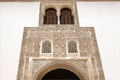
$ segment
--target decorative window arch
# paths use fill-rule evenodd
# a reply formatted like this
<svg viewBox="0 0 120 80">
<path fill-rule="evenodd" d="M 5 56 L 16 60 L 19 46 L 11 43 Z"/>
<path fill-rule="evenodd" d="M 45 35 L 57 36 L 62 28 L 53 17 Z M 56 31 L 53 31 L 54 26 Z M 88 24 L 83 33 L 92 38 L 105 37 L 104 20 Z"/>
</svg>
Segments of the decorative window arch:
<svg viewBox="0 0 120 80">
<path fill-rule="evenodd" d="M 57 24 L 57 17 L 56 10 L 53 8 L 48 8 L 45 13 L 44 19 L 43 22 L 45 24 Z"/>
<path fill-rule="evenodd" d="M 77 53 L 78 52 L 77 49 L 77 43 L 74 41 L 69 41 L 68 44 L 68 53 Z"/>
<path fill-rule="evenodd" d="M 60 18 L 60 24 L 74 24 L 74 20 L 71 9 L 67 8 L 63 8 L 61 11 Z"/>
<path fill-rule="evenodd" d="M 42 43 L 42 53 L 51 53 L 51 42 L 47 40 L 43 42 Z"/>
</svg>

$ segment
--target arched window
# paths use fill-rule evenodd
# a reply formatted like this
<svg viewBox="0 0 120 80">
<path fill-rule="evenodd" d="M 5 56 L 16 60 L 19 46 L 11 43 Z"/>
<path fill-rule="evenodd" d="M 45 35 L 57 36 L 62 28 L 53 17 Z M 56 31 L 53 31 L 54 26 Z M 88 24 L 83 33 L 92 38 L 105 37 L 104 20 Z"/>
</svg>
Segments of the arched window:
<svg viewBox="0 0 120 80">
<path fill-rule="evenodd" d="M 42 44 L 42 53 L 51 53 L 51 42 L 49 41 L 44 41 Z"/>
<path fill-rule="evenodd" d="M 60 18 L 60 24 L 74 24 L 74 18 L 73 18 L 71 10 L 67 8 L 63 8 L 61 11 Z"/>
<path fill-rule="evenodd" d="M 50 8 L 46 10 L 43 23 L 46 24 L 57 24 L 57 17 L 56 10 L 54 8 Z"/>
<path fill-rule="evenodd" d="M 77 53 L 77 43 L 74 41 L 69 41 L 68 44 L 68 53 Z"/>
</svg>

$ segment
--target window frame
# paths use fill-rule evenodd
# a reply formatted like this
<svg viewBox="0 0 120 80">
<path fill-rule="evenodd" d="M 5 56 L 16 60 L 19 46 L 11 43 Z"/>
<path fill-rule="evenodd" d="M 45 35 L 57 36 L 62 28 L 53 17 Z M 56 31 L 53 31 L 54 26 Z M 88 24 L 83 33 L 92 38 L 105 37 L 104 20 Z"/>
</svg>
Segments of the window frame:
<svg viewBox="0 0 120 80">
<path fill-rule="evenodd" d="M 43 23 L 45 26 L 46 24 L 50 24 L 51 25 L 51 24 L 54 24 L 55 25 L 55 24 L 58 24 L 57 10 L 54 8 L 51 7 L 45 10 L 44 12 L 44 16 L 43 16 Z M 48 16 L 48 12 L 47 11 L 51 9 L 51 10 L 54 10 L 55 11 L 55 15 L 54 16 L 53 15 L 52 16 Z M 48 19 L 52 19 L 53 20 L 53 17 L 56 17 L 54 19 L 55 19 L 54 21 L 51 22 L 51 20 L 50 21 Z M 52 18 L 49 18 L 52 17 Z M 55 21 L 55 20 L 57 20 Z M 49 21 L 49 22 L 48 22 Z"/>
<path fill-rule="evenodd" d="M 42 41 L 41 40 L 40 47 L 40 52 L 39 50 L 40 57 L 53 57 L 53 42 L 51 40 L 47 39 L 46 39 Z M 43 53 L 42 50 L 43 46 L 42 48 L 43 41 L 44 43 L 45 41 L 49 41 L 51 44 L 51 53 Z"/>
<path fill-rule="evenodd" d="M 60 11 L 60 24 L 75 24 L 74 19 L 74 17 L 72 13 L 72 10 L 69 8 L 64 7 L 64 9 L 63 7 Z M 65 17 L 64 15 L 63 17 L 64 13 L 63 10 L 65 9 L 68 10 L 69 14 L 70 15 L 66 16 L 66 20 Z M 64 18 L 64 19 L 63 20 L 63 18 Z M 69 18 L 69 19 L 68 20 L 68 18 Z"/>
<path fill-rule="evenodd" d="M 74 56 L 79 57 L 80 57 L 80 53 L 79 42 L 76 40 L 68 40 L 66 43 L 66 51 L 67 57 L 76 57 Z M 71 41 L 75 41 L 77 45 L 77 53 L 69 53 L 68 48 L 68 42 Z"/>
<path fill-rule="evenodd" d="M 71 40 L 73 41 L 68 41 L 68 53 L 78 53 L 77 45 L 76 41 Z M 75 47 L 77 48 L 74 48 L 73 52 L 70 51 L 71 47 L 70 49 L 70 44 L 74 44 L 73 43 L 75 43 L 72 47 L 72 48 Z M 71 43 L 71 42 L 72 42 L 72 43 Z"/>
</svg>

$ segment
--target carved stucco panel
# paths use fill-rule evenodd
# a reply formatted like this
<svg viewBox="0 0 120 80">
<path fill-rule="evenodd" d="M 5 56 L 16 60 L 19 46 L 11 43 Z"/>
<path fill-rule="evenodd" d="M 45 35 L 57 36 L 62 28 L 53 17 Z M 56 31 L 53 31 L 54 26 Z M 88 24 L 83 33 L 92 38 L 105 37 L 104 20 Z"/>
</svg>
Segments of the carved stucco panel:
<svg viewBox="0 0 120 80">
<path fill-rule="evenodd" d="M 42 70 L 43 67 L 47 67 L 48 65 L 48 67 L 53 65 L 56 64 L 66 64 L 72 66 L 74 66 L 77 70 L 81 70 L 80 74 L 81 73 L 86 79 L 87 80 L 89 80 L 88 73 L 88 67 L 86 61 L 80 61 L 76 60 L 78 61 L 72 60 L 69 61 L 69 60 L 64 61 L 66 60 L 62 61 L 64 60 L 60 61 L 55 62 L 57 61 L 47 60 L 43 60 L 37 59 L 39 60 L 34 60 L 30 63 L 34 66 L 32 67 L 33 71 L 32 76 L 33 78 L 37 73 L 38 75 L 38 71 L 41 70 Z"/>
<path fill-rule="evenodd" d="M 76 65 L 76 67 L 77 67 L 81 70 L 83 71 L 81 72 L 86 79 L 89 80 L 88 73 L 88 67 L 86 61 L 66 61 L 73 64 L 71 65 Z"/>
<path fill-rule="evenodd" d="M 33 67 L 32 71 L 33 69 L 32 77 L 34 77 L 38 71 L 40 69 L 50 62 L 51 61 L 46 61 L 42 60 L 44 61 L 40 60 L 33 60 L 31 63 L 32 67 L 33 65 L 32 69 Z"/>
</svg>

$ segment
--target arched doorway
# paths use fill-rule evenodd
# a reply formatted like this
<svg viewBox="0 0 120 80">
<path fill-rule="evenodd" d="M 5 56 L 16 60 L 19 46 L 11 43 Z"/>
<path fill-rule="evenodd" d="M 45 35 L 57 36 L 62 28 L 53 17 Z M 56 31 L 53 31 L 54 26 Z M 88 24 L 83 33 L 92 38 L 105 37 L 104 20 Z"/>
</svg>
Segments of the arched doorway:
<svg viewBox="0 0 120 80">
<path fill-rule="evenodd" d="M 65 69 L 59 68 L 60 69 L 56 69 L 49 72 L 43 76 L 42 80 L 80 80 L 77 75 L 70 71 Z"/>
<path fill-rule="evenodd" d="M 88 80 L 86 76 L 85 77 L 83 70 L 82 72 L 81 68 L 76 67 L 78 66 L 72 65 L 70 64 L 72 63 L 67 63 L 65 62 L 61 63 L 61 61 L 57 60 L 59 61 L 55 61 L 48 63 L 39 69 L 37 73 L 35 75 L 33 79 L 36 80 L 57 80 L 55 79 L 44 79 L 45 76 L 50 73 L 54 71 L 57 73 L 61 73 L 59 71 L 58 69 L 62 69 L 63 70 L 59 70 L 63 73 L 61 74 L 66 74 L 64 73 L 68 72 L 68 74 L 76 76 L 76 78 L 72 77 L 73 79 L 72 80 L 76 80 L 74 79 L 79 80 Z M 58 79 L 61 80 L 70 80 L 72 79 Z M 52 76 L 51 74 L 50 76 Z"/>
</svg>

